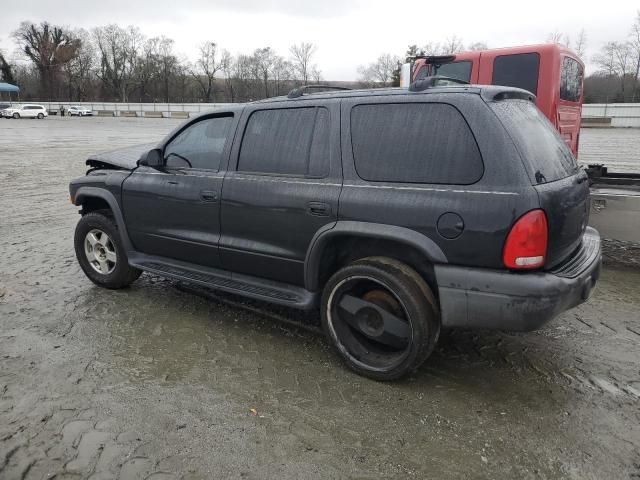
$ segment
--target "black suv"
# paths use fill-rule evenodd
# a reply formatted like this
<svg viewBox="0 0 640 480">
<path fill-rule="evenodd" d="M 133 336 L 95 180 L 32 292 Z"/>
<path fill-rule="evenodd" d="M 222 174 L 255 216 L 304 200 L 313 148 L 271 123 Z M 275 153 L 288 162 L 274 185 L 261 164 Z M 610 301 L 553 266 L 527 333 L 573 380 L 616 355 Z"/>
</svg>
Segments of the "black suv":
<svg viewBox="0 0 640 480">
<path fill-rule="evenodd" d="M 284 97 L 212 111 L 184 123 L 159 143 L 89 157 L 89 172 L 70 184 L 71 201 L 83 209 L 75 234 L 76 257 L 90 281 L 107 288 L 125 288 L 144 271 L 302 309 L 320 307 L 323 329 L 347 364 L 358 373 L 380 380 L 397 378 L 419 366 L 433 350 L 441 327 L 476 327 L 510 330 L 531 330 L 587 299 L 599 275 L 601 260 L 599 233 L 588 227 L 589 189 L 586 175 L 556 131 L 534 105 L 534 97 L 526 91 L 503 87 L 466 86 L 310 93 L 302 88 Z"/>
</svg>

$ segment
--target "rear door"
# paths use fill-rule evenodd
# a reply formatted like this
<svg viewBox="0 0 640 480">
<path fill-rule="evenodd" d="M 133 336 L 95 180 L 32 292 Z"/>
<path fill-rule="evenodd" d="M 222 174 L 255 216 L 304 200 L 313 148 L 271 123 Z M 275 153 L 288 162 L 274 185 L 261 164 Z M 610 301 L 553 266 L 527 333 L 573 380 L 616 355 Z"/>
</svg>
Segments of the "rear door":
<svg viewBox="0 0 640 480">
<path fill-rule="evenodd" d="M 220 254 L 223 268 L 230 270 L 303 286 L 305 257 L 308 247 L 317 231 L 335 224 L 338 211 L 338 199 L 342 184 L 339 143 L 339 104 L 336 99 L 317 103 L 301 99 L 296 101 L 248 107 L 239 127 L 232 154 L 232 163 L 236 168 L 228 173 L 224 183 L 222 198 Z"/>
<path fill-rule="evenodd" d="M 206 266 L 219 266 L 218 242 L 220 235 L 220 196 L 233 132 L 236 122 L 232 113 L 224 113 L 198 119 L 177 133 L 163 148 L 164 167 L 160 169 L 143 166 L 136 169 L 123 183 L 123 197 L 125 221 L 134 247 L 142 253 L 166 257 Z"/>
<path fill-rule="evenodd" d="M 539 195 L 540 207 L 546 212 L 549 229 L 547 260 L 546 267 L 551 267 L 560 262 L 579 246 L 583 234 L 588 223 L 589 205 L 589 188 L 586 172 L 579 167 L 569 148 L 551 124 L 532 102 L 521 100 L 503 100 L 490 103 L 511 136 L 523 160 L 533 186 Z"/>
</svg>

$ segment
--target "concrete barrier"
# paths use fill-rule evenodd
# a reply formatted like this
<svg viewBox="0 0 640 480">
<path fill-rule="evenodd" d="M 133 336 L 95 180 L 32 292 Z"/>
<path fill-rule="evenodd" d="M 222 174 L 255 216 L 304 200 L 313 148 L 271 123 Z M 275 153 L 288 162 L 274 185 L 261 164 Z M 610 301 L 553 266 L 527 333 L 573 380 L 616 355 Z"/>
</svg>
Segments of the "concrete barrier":
<svg viewBox="0 0 640 480">
<path fill-rule="evenodd" d="M 190 118 L 190 116 L 189 112 L 170 112 L 170 118 L 181 119 L 186 119 Z"/>
<path fill-rule="evenodd" d="M 581 121 L 581 126 L 584 128 L 607 128 L 612 126 L 612 117 L 583 117 Z"/>
<path fill-rule="evenodd" d="M 97 110 L 97 116 L 102 117 L 112 117 L 116 116 L 115 113 L 115 111 L 111 110 Z"/>
<path fill-rule="evenodd" d="M 147 118 L 163 118 L 163 112 L 159 111 L 146 111 L 142 113 L 144 113 L 144 117 Z"/>
<path fill-rule="evenodd" d="M 119 114 L 119 116 L 124 117 L 137 117 L 138 115 L 139 114 L 135 111 L 120 111 Z"/>
</svg>

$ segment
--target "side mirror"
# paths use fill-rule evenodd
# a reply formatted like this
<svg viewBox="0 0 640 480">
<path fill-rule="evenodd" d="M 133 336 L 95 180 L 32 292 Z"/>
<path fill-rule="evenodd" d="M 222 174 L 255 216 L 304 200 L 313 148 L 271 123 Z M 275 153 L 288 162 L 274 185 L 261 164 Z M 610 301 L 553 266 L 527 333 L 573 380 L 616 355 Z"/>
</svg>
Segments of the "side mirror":
<svg viewBox="0 0 640 480">
<path fill-rule="evenodd" d="M 137 162 L 137 166 L 148 166 L 153 168 L 157 168 L 161 167 L 163 162 L 161 149 L 155 149 L 151 150 L 142 156 Z"/>
</svg>

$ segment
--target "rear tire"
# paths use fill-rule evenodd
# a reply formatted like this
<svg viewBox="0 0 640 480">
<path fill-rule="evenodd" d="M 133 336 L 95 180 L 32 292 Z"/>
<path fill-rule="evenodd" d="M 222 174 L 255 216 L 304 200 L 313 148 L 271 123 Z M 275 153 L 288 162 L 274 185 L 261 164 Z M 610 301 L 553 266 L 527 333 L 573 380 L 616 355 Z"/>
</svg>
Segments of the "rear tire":
<svg viewBox="0 0 640 480">
<path fill-rule="evenodd" d="M 92 282 L 99 286 L 110 289 L 118 289 L 123 288 L 131 284 L 141 275 L 142 271 L 130 266 L 115 220 L 103 210 L 89 213 L 82 216 L 75 229 L 74 243 L 77 260 L 85 274 Z"/>
<path fill-rule="evenodd" d="M 347 365 L 357 373 L 375 380 L 386 381 L 398 379 L 417 369 L 431 354 L 437 342 L 440 330 L 440 313 L 432 291 L 422 277 L 406 264 L 387 257 L 369 257 L 357 261 L 341 269 L 330 278 L 323 291 L 321 307 L 321 318 L 323 330 Z"/>
</svg>

